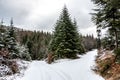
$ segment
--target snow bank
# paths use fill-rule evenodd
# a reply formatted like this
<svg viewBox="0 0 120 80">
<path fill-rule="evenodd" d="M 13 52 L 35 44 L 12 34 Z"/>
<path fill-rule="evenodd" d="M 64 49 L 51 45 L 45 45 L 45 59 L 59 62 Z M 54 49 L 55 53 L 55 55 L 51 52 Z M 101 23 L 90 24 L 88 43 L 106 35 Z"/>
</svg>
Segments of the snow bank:
<svg viewBox="0 0 120 80">
<path fill-rule="evenodd" d="M 17 63 L 18 67 L 20 71 L 20 72 L 13 75 L 11 75 L 0 77 L 0 80 L 16 80 L 18 78 L 22 77 L 24 74 L 24 72 L 30 62 L 21 60 L 15 60 Z M 0 74 L 5 74 L 6 71 L 10 71 L 9 67 L 2 65 L 0 65 Z"/>
</svg>

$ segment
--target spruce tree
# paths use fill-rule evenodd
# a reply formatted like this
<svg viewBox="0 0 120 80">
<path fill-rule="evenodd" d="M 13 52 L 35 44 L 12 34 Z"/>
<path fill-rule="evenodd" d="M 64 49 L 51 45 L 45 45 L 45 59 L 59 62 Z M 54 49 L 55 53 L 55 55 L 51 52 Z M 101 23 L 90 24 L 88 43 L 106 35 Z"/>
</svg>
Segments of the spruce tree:
<svg viewBox="0 0 120 80">
<path fill-rule="evenodd" d="M 6 30 L 4 29 L 3 20 L 1 20 L 0 27 L 0 50 L 5 47 L 4 43 L 5 43 L 4 39 L 6 34 L 5 35 Z"/>
<path fill-rule="evenodd" d="M 93 14 L 93 19 L 94 23 L 98 26 L 96 27 L 109 28 L 113 33 L 114 31 L 115 38 L 116 48 L 118 48 L 118 33 L 120 29 L 119 27 L 120 25 L 120 1 L 118 0 L 92 0 L 94 4 L 95 4 L 97 8 L 93 10 L 96 12 Z"/>
<path fill-rule="evenodd" d="M 11 19 L 10 24 L 10 28 L 8 32 L 9 37 L 8 35 L 9 43 L 8 41 L 9 47 L 8 48 L 11 53 L 13 53 L 17 54 L 18 52 L 17 48 L 15 47 L 17 46 L 16 37 L 15 31 L 13 25 L 13 19 Z"/>
<path fill-rule="evenodd" d="M 52 52 L 57 59 L 60 58 L 74 58 L 78 57 L 76 55 L 77 53 L 81 53 L 81 49 L 82 45 L 80 44 L 79 35 L 77 31 L 77 28 L 76 23 L 73 23 L 70 18 L 68 11 L 66 7 L 64 7 L 61 15 L 60 16 L 60 17 L 55 26 L 55 30 L 54 30 L 52 39 L 49 46 L 49 51 Z"/>
<path fill-rule="evenodd" d="M 17 44 L 15 36 L 15 31 L 13 27 L 13 22 L 11 19 L 11 23 L 10 28 L 5 28 L 5 26 L 1 25 L 3 26 L 2 31 L 1 33 L 0 31 L 0 49 L 5 49 L 9 51 L 9 56 L 10 58 L 14 58 L 18 57 L 18 53 Z"/>
</svg>

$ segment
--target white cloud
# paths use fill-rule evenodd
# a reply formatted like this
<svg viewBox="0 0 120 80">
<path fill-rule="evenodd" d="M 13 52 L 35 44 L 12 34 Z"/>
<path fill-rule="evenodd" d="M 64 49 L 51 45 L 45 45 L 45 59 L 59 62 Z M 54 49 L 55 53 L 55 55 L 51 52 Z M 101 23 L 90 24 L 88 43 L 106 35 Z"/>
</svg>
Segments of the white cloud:
<svg viewBox="0 0 120 80">
<path fill-rule="evenodd" d="M 93 8 L 93 4 L 92 4 L 91 0 L 16 0 L 0 0 L 0 6 L 1 4 L 0 11 L 0 18 L 5 18 L 7 24 L 10 22 L 6 20 L 7 17 L 7 19 L 13 16 L 15 25 L 21 28 L 32 30 L 37 30 L 52 31 L 53 28 L 56 21 L 59 17 L 60 13 L 61 12 L 64 5 L 65 4 L 66 4 L 71 15 L 71 19 L 76 18 L 79 28 L 80 31 L 82 31 L 82 34 L 88 34 L 90 31 L 95 32 L 95 30 L 91 21 L 91 15 L 88 13 L 90 13 L 92 8 Z"/>
</svg>

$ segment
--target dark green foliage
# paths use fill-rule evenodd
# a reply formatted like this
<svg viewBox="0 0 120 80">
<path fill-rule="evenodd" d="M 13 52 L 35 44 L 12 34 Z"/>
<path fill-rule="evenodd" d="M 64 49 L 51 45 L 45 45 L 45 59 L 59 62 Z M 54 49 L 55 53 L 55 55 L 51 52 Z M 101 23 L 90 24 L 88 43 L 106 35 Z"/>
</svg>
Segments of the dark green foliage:
<svg viewBox="0 0 120 80">
<path fill-rule="evenodd" d="M 66 7 L 64 7 L 64 8 L 61 15 L 60 16 L 60 17 L 55 26 L 55 30 L 54 30 L 52 39 L 49 46 L 49 51 L 53 53 L 54 53 L 54 55 L 57 59 L 60 58 L 74 58 L 78 57 L 75 55 L 78 53 L 84 52 L 83 48 L 80 42 L 80 38 L 78 33 L 77 31 L 77 27 L 75 22 L 73 23 L 70 18 L 69 15 L 68 11 Z"/>
<path fill-rule="evenodd" d="M 20 37 L 16 38 L 18 39 L 16 40 L 22 44 L 26 45 L 28 49 L 28 51 L 30 55 L 32 60 L 40 60 L 45 58 L 47 54 L 47 50 L 48 48 L 47 47 L 49 42 L 51 38 L 51 34 L 50 33 L 46 33 L 42 31 L 40 32 L 41 31 L 37 31 L 31 32 L 33 31 L 27 31 L 21 30 L 16 33 L 20 35 L 17 35 Z"/>
<path fill-rule="evenodd" d="M 114 52 L 116 55 L 116 61 L 120 63 L 120 48 L 116 49 L 115 48 Z"/>
<path fill-rule="evenodd" d="M 8 34 L 10 35 L 6 38 L 9 38 L 6 40 L 9 40 L 8 45 L 8 50 L 10 51 L 11 55 L 12 56 L 14 56 L 18 57 L 18 49 L 16 48 L 17 44 L 15 36 L 15 31 L 13 27 L 12 26 L 9 30 Z M 6 42 L 7 44 L 7 41 Z"/>
<path fill-rule="evenodd" d="M 5 47 L 6 43 L 5 45 L 5 29 L 1 29 L 0 36 L 0 50 Z"/>
<path fill-rule="evenodd" d="M 96 27 L 109 28 L 109 32 L 110 31 L 114 34 L 115 40 L 116 48 L 118 48 L 118 33 L 120 30 L 120 26 L 119 28 L 120 24 L 120 1 L 118 0 L 92 0 L 93 2 L 97 7 L 98 8 L 94 9 L 95 13 L 93 13 L 93 18 L 92 18 L 94 23 L 98 26 Z"/>
<path fill-rule="evenodd" d="M 5 50 L 3 51 L 8 53 L 5 55 L 5 53 L 4 53 L 5 57 L 10 59 L 14 59 L 18 58 L 26 60 L 30 60 L 31 58 L 28 52 L 27 48 L 26 48 L 19 44 L 19 42 L 17 42 L 16 37 L 16 35 L 15 28 L 13 27 L 8 26 L 8 27 L 4 25 L 3 24 L 1 28 L 0 26 L 0 30 L 2 30 L 2 32 L 0 32 L 0 51 L 2 51 Z"/>
<path fill-rule="evenodd" d="M 116 49 L 115 48 L 114 52 L 116 55 L 120 56 L 120 48 Z"/>
<path fill-rule="evenodd" d="M 13 27 L 13 21 L 11 18 L 10 25 L 11 26 L 7 26 L 3 25 L 3 21 L 1 21 L 0 26 L 0 50 L 7 50 L 7 51 L 9 54 L 9 58 L 13 59 L 14 58 L 18 58 L 26 60 L 32 60 L 30 59 L 37 60 L 38 60 L 46 58 L 47 53 L 48 49 L 47 47 L 48 47 L 49 42 L 51 38 L 51 34 L 50 33 L 41 31 L 42 32 L 38 31 L 27 31 Z"/>
<path fill-rule="evenodd" d="M 17 58 L 18 56 L 18 51 L 16 47 L 17 45 L 15 37 L 15 33 L 13 27 L 7 28 L 8 29 L 4 28 L 4 27 L 3 25 L 2 32 L 0 32 L 0 37 L 1 35 L 0 40 L 0 51 L 2 48 L 7 49 L 8 49 L 9 53 L 9 56 L 12 56 L 9 58 Z"/>
<path fill-rule="evenodd" d="M 108 33 L 108 35 L 107 33 L 105 37 L 101 39 L 102 47 L 105 49 L 113 50 L 115 47 L 114 43 L 115 45 L 115 40 L 113 35 L 110 33 Z M 109 31 L 108 30 L 108 32 L 109 32 Z"/>
</svg>

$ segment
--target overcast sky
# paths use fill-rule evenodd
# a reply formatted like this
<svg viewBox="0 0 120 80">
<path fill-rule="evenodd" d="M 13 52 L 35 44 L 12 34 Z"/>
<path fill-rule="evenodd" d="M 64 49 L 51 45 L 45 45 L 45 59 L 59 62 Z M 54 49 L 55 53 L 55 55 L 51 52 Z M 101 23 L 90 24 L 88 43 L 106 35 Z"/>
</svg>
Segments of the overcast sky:
<svg viewBox="0 0 120 80">
<path fill-rule="evenodd" d="M 8 25 L 10 21 L 10 18 L 13 17 L 14 21 L 14 25 L 20 28 L 31 30 L 40 30 L 52 32 L 57 19 L 58 19 L 64 5 L 66 4 L 67 7 L 69 11 L 70 15 L 70 16 L 72 19 L 76 18 L 78 26 L 78 31 L 84 35 L 89 34 L 94 34 L 96 37 L 96 30 L 95 26 L 92 22 L 91 19 L 91 15 L 88 13 L 91 13 L 93 8 L 93 4 L 92 4 L 91 0 L 0 0 L 0 19 L 2 19 L 3 18 L 5 23 L 3 23 Z"/>
</svg>

